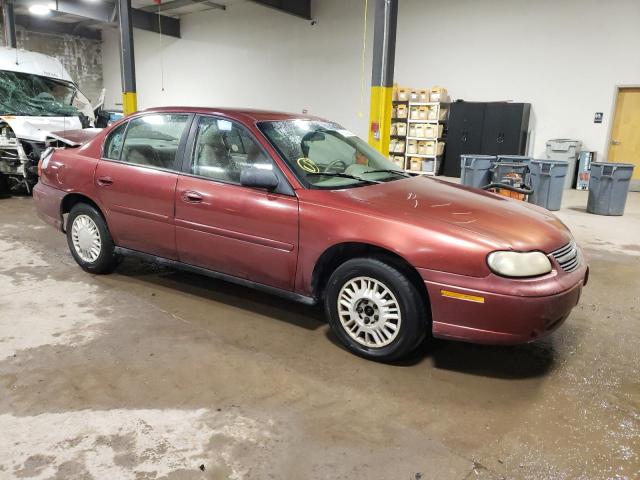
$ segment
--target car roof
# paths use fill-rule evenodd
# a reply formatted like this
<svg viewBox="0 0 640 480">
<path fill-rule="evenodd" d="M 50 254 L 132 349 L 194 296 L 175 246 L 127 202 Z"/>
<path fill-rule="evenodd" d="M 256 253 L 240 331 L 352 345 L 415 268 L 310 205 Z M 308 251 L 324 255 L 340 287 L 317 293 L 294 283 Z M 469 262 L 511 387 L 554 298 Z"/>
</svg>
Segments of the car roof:
<svg viewBox="0 0 640 480">
<path fill-rule="evenodd" d="M 206 107 L 178 106 L 169 106 L 165 107 L 159 107 L 142 110 L 140 113 L 167 112 L 177 112 L 207 114 L 216 114 L 245 121 L 249 120 L 255 122 L 264 121 L 306 119 L 309 120 L 324 120 L 322 118 L 310 115 L 266 110 L 242 108 L 228 108 Z"/>
</svg>

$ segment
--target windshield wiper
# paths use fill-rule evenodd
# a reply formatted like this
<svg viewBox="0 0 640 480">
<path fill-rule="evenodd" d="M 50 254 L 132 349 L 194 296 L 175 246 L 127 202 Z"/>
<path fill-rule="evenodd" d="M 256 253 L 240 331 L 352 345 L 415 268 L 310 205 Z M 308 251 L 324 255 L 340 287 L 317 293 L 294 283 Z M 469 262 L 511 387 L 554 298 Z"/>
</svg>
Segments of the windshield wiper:
<svg viewBox="0 0 640 480">
<path fill-rule="evenodd" d="M 410 177 L 411 175 L 406 172 L 398 170 L 388 169 L 378 169 L 376 170 L 369 170 L 361 172 L 362 173 L 391 173 L 406 177 Z"/>
<path fill-rule="evenodd" d="M 368 183 L 377 184 L 384 183 L 379 181 L 366 179 L 356 176 L 344 173 L 332 172 L 311 172 L 305 174 L 308 176 L 325 176 L 345 178 L 354 179 L 359 181 Z"/>
</svg>

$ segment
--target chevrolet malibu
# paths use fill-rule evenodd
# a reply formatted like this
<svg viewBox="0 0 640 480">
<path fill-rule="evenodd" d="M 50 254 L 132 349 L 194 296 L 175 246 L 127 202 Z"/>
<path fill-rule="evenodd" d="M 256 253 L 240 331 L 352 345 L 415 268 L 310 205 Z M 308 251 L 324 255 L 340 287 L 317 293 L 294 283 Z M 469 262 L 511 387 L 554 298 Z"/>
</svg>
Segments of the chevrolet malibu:
<svg viewBox="0 0 640 480">
<path fill-rule="evenodd" d="M 69 250 L 81 268 L 96 275 L 112 272 L 122 256 L 130 255 L 252 287 L 307 304 L 323 302 L 332 331 L 347 349 L 371 360 L 390 361 L 410 353 L 428 336 L 486 344 L 517 344 L 536 340 L 558 328 L 578 301 L 589 269 L 569 230 L 555 216 L 543 209 L 501 196 L 402 171 L 358 137 L 333 122 L 314 117 L 265 111 L 167 107 L 143 111 L 120 121 L 73 148 L 49 149 L 39 162 L 40 178 L 34 192 L 38 215 L 66 234 Z"/>
</svg>

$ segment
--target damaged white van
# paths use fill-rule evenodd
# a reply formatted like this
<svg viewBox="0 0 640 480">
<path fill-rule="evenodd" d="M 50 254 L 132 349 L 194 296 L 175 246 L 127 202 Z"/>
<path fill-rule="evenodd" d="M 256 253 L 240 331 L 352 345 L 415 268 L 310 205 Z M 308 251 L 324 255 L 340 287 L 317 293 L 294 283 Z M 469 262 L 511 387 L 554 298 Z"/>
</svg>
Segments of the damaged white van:
<svg viewBox="0 0 640 480">
<path fill-rule="evenodd" d="M 58 59 L 43 54 L 10 48 L 0 47 L 0 191 L 24 189 L 30 192 L 32 187 L 37 181 L 37 166 L 41 152 L 47 147 L 46 142 L 51 133 L 93 127 L 95 122 L 95 114 L 90 102 L 79 89 Z"/>
</svg>

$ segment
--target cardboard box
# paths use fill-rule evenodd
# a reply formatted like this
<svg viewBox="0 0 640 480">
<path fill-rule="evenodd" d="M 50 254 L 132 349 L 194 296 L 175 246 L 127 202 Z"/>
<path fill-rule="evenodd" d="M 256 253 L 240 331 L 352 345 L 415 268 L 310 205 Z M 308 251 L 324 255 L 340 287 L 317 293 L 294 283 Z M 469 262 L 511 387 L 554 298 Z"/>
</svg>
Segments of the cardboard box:
<svg viewBox="0 0 640 480">
<path fill-rule="evenodd" d="M 444 150 L 444 142 L 428 141 L 418 141 L 418 154 L 423 155 L 432 155 L 436 156 L 438 155 L 442 155 Z"/>
<path fill-rule="evenodd" d="M 407 110 L 407 106 L 405 105 L 398 105 L 396 108 L 396 113 L 397 117 L 395 118 L 404 119 L 402 118 L 407 118 L 408 111 Z"/>
<path fill-rule="evenodd" d="M 407 154 L 417 154 L 418 152 L 418 142 L 415 140 L 408 140 L 407 145 Z"/>
<path fill-rule="evenodd" d="M 405 87 L 398 87 L 397 92 L 397 96 L 396 100 L 399 101 L 408 101 L 410 97 L 411 93 L 411 90 Z"/>
<path fill-rule="evenodd" d="M 430 102 L 448 102 L 448 95 L 446 87 L 435 86 L 430 89 Z"/>
<path fill-rule="evenodd" d="M 416 137 L 427 139 L 436 139 L 442 136 L 443 129 L 443 125 L 425 124 L 418 124 L 415 129 Z"/>
<path fill-rule="evenodd" d="M 413 171 L 421 171 L 422 169 L 422 160 L 421 158 L 411 157 L 409 160 L 409 169 Z"/>
<path fill-rule="evenodd" d="M 415 124 L 409 124 L 408 131 L 408 136 L 412 137 L 416 137 L 417 136 L 417 132 L 416 129 L 417 125 Z"/>
<path fill-rule="evenodd" d="M 417 92 L 419 92 L 419 97 L 418 101 L 424 103 L 429 102 L 430 95 L 430 91 L 427 89 L 421 89 Z"/>
<path fill-rule="evenodd" d="M 414 120 L 427 120 L 429 108 L 425 106 L 412 106 L 410 109 L 410 118 Z"/>
<path fill-rule="evenodd" d="M 426 124 L 417 124 L 415 129 L 416 137 L 427 139 L 436 139 L 442 136 L 443 125 Z"/>
<path fill-rule="evenodd" d="M 420 101 L 420 97 L 419 90 L 415 89 L 413 89 L 410 91 L 409 100 L 412 102 L 418 102 Z"/>
<path fill-rule="evenodd" d="M 393 151 L 396 153 L 404 153 L 405 151 L 405 142 L 402 140 L 397 140 L 395 144 L 394 149 Z"/>
<path fill-rule="evenodd" d="M 407 124 L 405 123 L 398 123 L 396 124 L 397 134 L 399 136 L 406 136 L 407 132 Z"/>
<path fill-rule="evenodd" d="M 399 167 L 399 168 L 404 169 L 405 157 L 403 156 L 394 155 L 392 159 L 392 162 Z"/>
</svg>

